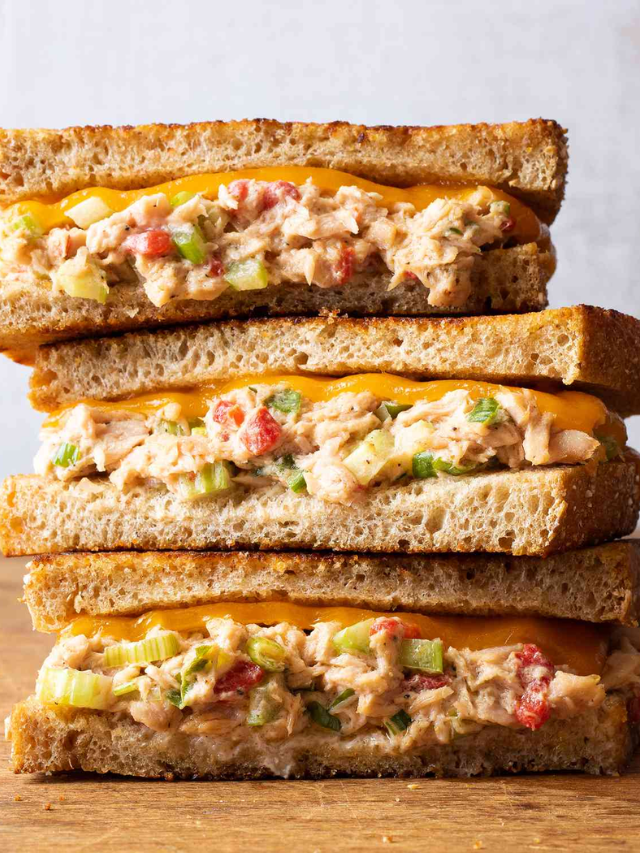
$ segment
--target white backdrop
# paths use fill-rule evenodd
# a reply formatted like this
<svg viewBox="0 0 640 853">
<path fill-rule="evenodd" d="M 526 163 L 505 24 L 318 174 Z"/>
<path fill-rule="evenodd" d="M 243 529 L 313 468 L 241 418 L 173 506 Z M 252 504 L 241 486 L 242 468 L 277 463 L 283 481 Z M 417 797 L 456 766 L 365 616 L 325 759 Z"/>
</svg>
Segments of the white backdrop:
<svg viewBox="0 0 640 853">
<path fill-rule="evenodd" d="M 348 0 L 275 0 L 244 0 L 243 4 L 211 0 L 29 0 L 0 0 L 0 122 L 4 127 L 167 122 L 256 117 L 326 121 L 340 119 L 373 124 L 434 124 L 525 119 L 540 116 L 557 119 L 570 131 L 570 179 L 567 199 L 552 234 L 559 253 L 559 269 L 551 284 L 551 305 L 592 303 L 640 315 L 636 257 L 640 234 L 640 160 L 636 153 L 640 135 L 640 3 L 635 0 L 485 0 L 484 4 L 468 0 Z M 27 370 L 0 359 L 4 414 L 0 458 L 0 476 L 30 469 L 41 418 L 26 405 Z M 636 445 L 640 444 L 640 424 L 630 423 Z"/>
</svg>

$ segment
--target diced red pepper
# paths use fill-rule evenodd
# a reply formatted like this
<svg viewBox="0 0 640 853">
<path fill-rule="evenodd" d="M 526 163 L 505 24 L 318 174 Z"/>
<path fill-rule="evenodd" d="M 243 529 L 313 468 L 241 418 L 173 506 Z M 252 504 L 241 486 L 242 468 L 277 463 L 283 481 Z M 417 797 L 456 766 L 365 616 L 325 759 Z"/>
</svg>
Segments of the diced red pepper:
<svg viewBox="0 0 640 853">
<path fill-rule="evenodd" d="M 419 692 L 428 689 L 437 689 L 449 685 L 451 680 L 449 676 L 445 674 L 441 675 L 430 676 L 417 673 L 405 679 L 403 683 L 403 691 Z"/>
<path fill-rule="evenodd" d="M 408 271 L 405 271 L 405 280 L 418 281 L 420 281 L 419 277 L 414 273 L 411 271 L 406 270 Z"/>
<path fill-rule="evenodd" d="M 213 255 L 210 262 L 209 272 L 209 276 L 216 278 L 220 278 L 224 275 L 225 269 L 223 264 L 219 258 Z"/>
<path fill-rule="evenodd" d="M 529 684 L 524 693 L 517 702 L 515 713 L 516 719 L 523 725 L 531 730 L 538 730 L 546 723 L 550 716 L 550 709 L 547 695 L 548 683 L 545 679 L 540 681 Z"/>
<path fill-rule="evenodd" d="M 340 258 L 335 268 L 335 275 L 337 284 L 342 285 L 346 284 L 352 277 L 354 270 L 355 253 L 353 247 L 345 246 L 342 251 Z"/>
<path fill-rule="evenodd" d="M 258 665 L 248 661 L 240 660 L 226 673 L 216 682 L 214 689 L 214 693 L 218 694 L 234 692 L 242 695 L 260 682 L 264 676 L 264 670 Z"/>
<path fill-rule="evenodd" d="M 301 197 L 298 188 L 291 182 L 281 180 L 268 183 L 264 189 L 262 203 L 263 210 L 268 210 L 272 208 L 281 201 L 288 197 L 292 198 L 297 201 Z"/>
<path fill-rule="evenodd" d="M 371 627 L 370 632 L 371 636 L 382 631 L 388 632 L 393 636 L 400 636 L 404 639 L 420 639 L 421 635 L 419 627 L 412 623 L 407 623 L 401 620 L 392 618 L 382 617 L 375 620 Z"/>
<path fill-rule="evenodd" d="M 162 229 L 150 229 L 150 230 L 136 234 L 127 237 L 123 243 L 123 247 L 126 251 L 148 257 L 156 257 L 166 255 L 173 250 L 173 244 L 170 236 L 168 232 Z"/>
<path fill-rule="evenodd" d="M 500 228 L 503 233 L 507 233 L 511 231 L 515 228 L 516 224 L 516 220 L 512 217 L 508 217 L 501 224 Z"/>
<path fill-rule="evenodd" d="M 525 687 L 534 680 L 542 680 L 540 675 L 533 675 L 532 668 L 543 668 L 548 671 L 542 678 L 550 681 L 554 673 L 554 665 L 543 653 L 539 647 L 533 644 L 524 644 L 521 652 L 517 652 L 515 656 L 519 662 L 518 673 L 521 683 Z"/>
<path fill-rule="evenodd" d="M 246 199 L 248 192 L 248 188 L 249 184 L 248 180 L 242 179 L 231 182 L 227 188 L 230 195 L 240 203 Z"/>
<path fill-rule="evenodd" d="M 252 417 L 247 423 L 241 436 L 243 442 L 248 450 L 255 455 L 262 455 L 275 447 L 281 436 L 282 430 L 280 426 L 265 407 L 261 407 Z"/>
<path fill-rule="evenodd" d="M 217 423 L 222 425 L 231 421 L 237 426 L 241 426 L 244 421 L 244 412 L 241 407 L 227 400 L 219 400 L 216 404 L 212 412 L 212 419 Z"/>
</svg>

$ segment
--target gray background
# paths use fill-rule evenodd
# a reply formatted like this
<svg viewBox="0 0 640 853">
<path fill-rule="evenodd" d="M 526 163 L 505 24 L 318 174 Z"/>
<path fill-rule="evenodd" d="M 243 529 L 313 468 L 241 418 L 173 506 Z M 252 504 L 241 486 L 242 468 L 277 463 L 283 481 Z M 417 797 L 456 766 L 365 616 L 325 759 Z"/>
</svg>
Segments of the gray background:
<svg viewBox="0 0 640 853">
<path fill-rule="evenodd" d="M 41 0 L 0 0 L 0 123 L 5 127 L 168 122 L 256 117 L 326 121 L 339 119 L 372 124 L 435 124 L 526 119 L 539 116 L 558 119 L 570 132 L 570 178 L 567 198 L 552 233 L 559 253 L 559 269 L 551 284 L 551 306 L 591 303 L 640 315 L 636 256 L 640 233 L 640 157 L 640 3 L 566 0 L 415 2 L 268 0 L 246 0 L 242 3 L 187 0 L 67 0 L 62 4 Z M 4 412 L 0 459 L 0 476 L 30 470 L 41 418 L 25 402 L 28 370 L 0 359 Z M 629 424 L 636 445 L 640 444 L 640 422 Z"/>
</svg>

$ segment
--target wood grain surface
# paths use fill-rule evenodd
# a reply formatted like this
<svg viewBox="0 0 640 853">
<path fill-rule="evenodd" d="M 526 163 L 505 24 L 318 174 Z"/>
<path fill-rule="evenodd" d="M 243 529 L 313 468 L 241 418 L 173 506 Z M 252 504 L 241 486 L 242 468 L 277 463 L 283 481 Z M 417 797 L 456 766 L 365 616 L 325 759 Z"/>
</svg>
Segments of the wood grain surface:
<svg viewBox="0 0 640 853">
<path fill-rule="evenodd" d="M 0 849 L 3 853 L 65 851 L 72 853 L 126 851 L 130 853 L 195 853 L 255 850 L 259 853 L 342 853 L 346 851 L 496 851 L 502 853 L 513 851 L 640 851 L 640 762 L 637 758 L 628 774 L 618 778 L 601 778 L 567 774 L 471 780 L 364 780 L 170 783 L 84 775 L 54 777 L 15 775 L 8 769 L 9 747 L 4 742 L 0 749 Z M 32 692 L 37 669 L 51 646 L 52 638 L 32 632 L 27 609 L 17 603 L 25 561 L 0 559 L 0 714 L 4 718 L 14 702 Z"/>
</svg>

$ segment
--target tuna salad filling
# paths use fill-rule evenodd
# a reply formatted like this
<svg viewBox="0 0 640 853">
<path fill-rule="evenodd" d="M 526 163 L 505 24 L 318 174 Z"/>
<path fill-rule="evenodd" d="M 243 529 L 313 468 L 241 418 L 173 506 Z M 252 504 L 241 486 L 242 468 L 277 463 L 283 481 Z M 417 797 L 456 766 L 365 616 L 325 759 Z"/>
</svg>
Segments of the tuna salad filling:
<svg viewBox="0 0 640 853">
<path fill-rule="evenodd" d="M 416 480 L 468 476 L 487 470 L 604 461 L 620 456 L 625 440 L 624 425 L 597 400 L 578 394 L 595 404 L 603 422 L 590 431 L 561 428 L 554 413 L 540 409 L 535 392 L 495 385 L 491 396 L 480 397 L 463 386 L 436 399 L 400 405 L 367 391 L 341 393 L 318 403 L 285 383 L 243 386 L 207 400 L 207 410 L 202 418 L 186 418 L 181 405 L 172 401 L 149 415 L 92 403 L 81 403 L 67 410 L 41 431 L 42 444 L 34 463 L 36 473 L 65 480 L 106 473 L 120 491 L 142 484 L 163 486 L 185 500 L 230 493 L 234 489 L 263 489 L 277 486 L 347 506 L 362 500 L 370 488 L 404 484 Z"/>
<path fill-rule="evenodd" d="M 220 736 L 232 747 L 250 738 L 266 743 L 323 731 L 337 737 L 377 731 L 385 733 L 399 752 L 468 735 L 490 726 L 538 730 L 551 718 L 568 719 L 600 706 L 609 690 L 623 691 L 632 717 L 640 720 L 640 632 L 636 629 L 618 629 L 602 674 L 578 675 L 560 661 L 552 662 L 536 644 L 523 643 L 474 651 L 446 646 L 438 639 L 421 639 L 419 626 L 392 616 L 381 616 L 344 627 L 335 622 L 319 622 L 309 632 L 284 622 L 271 627 L 239 623 L 230 618 L 210 618 L 200 633 L 179 633 L 155 627 L 140 642 L 117 642 L 103 630 L 96 636 L 62 636 L 38 674 L 37 696 L 43 702 L 91 708 L 131 718 L 154 731 Z"/>
<path fill-rule="evenodd" d="M 257 290 L 287 282 L 330 288 L 347 286 L 357 274 L 390 274 L 389 290 L 407 280 L 420 281 L 427 289 L 430 306 L 462 306 L 471 294 L 471 268 L 483 248 L 504 246 L 517 225 L 508 203 L 486 187 L 479 187 L 464 200 L 438 198 L 421 211 L 404 201 L 381 207 L 381 195 L 352 186 L 341 186 L 336 192 L 326 193 L 310 179 L 300 185 L 285 181 L 235 180 L 220 186 L 217 199 L 211 201 L 201 193 L 181 192 L 172 197 L 160 192 L 143 196 L 124 209 L 114 213 L 100 197 L 90 197 L 65 212 L 71 225 L 44 232 L 36 214 L 6 214 L 0 233 L 0 270 L 6 282 L 19 277 L 27 267 L 60 294 L 106 302 L 111 288 L 119 283 L 139 283 L 149 300 L 158 308 L 173 300 L 213 300 L 230 288 L 237 291 Z"/>
</svg>

